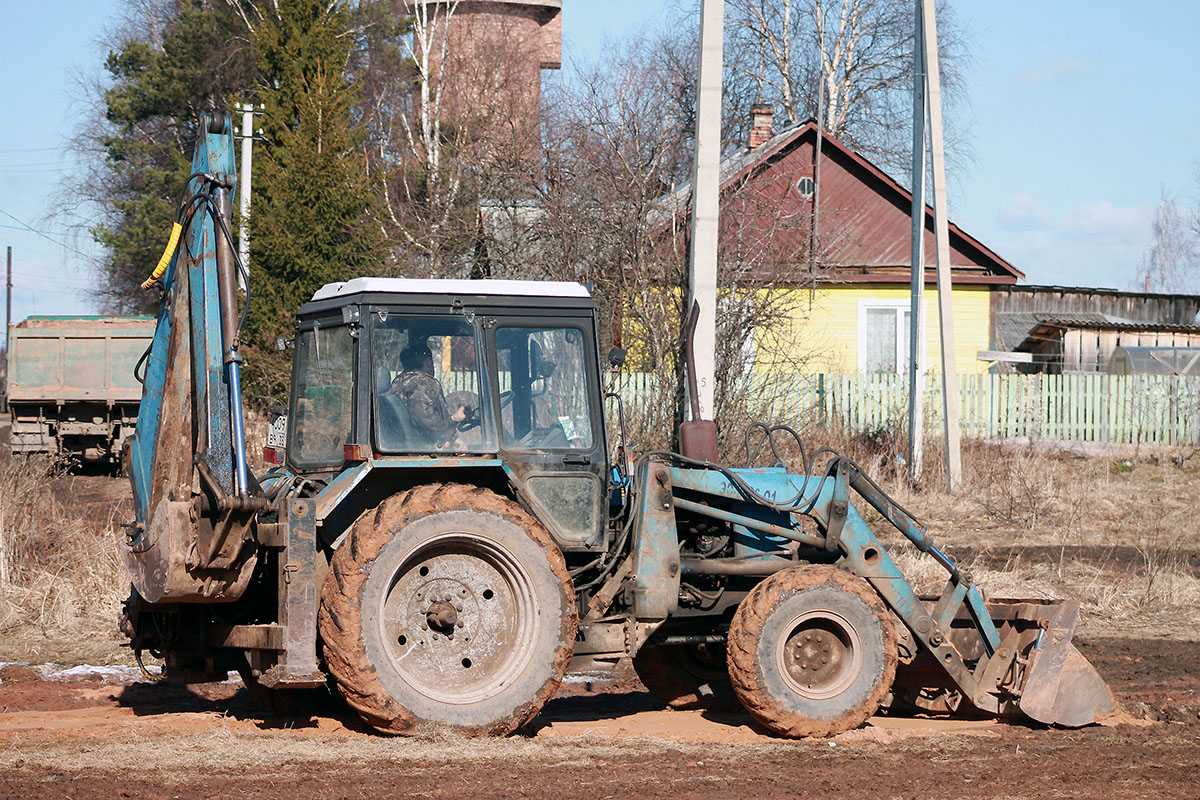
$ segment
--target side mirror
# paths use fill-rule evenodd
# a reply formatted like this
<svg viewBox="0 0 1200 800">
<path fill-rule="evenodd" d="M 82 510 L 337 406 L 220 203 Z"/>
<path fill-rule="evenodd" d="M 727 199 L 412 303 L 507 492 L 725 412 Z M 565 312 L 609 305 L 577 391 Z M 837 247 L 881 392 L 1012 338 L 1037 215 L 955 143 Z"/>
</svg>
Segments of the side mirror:
<svg viewBox="0 0 1200 800">
<path fill-rule="evenodd" d="M 277 337 L 275 341 L 275 349 L 280 352 L 286 351 L 292 347 L 294 340 L 290 339 L 286 339 L 283 337 Z"/>
<path fill-rule="evenodd" d="M 610 351 L 608 358 L 608 363 L 615 369 L 620 369 L 624 363 L 626 358 L 627 349 L 614 347 Z"/>
</svg>

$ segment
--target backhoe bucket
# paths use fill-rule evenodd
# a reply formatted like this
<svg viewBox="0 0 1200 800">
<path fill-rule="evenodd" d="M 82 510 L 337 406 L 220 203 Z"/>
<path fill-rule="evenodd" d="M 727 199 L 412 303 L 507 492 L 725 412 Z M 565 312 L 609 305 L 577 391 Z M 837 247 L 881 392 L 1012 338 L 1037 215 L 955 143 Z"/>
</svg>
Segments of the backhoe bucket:
<svg viewBox="0 0 1200 800">
<path fill-rule="evenodd" d="M 1079 607 L 1077 600 L 1061 603 L 1050 618 L 1047 627 L 1042 630 L 1030 657 L 1018 707 L 1026 716 L 1043 723 L 1074 727 L 1090 724 L 1114 712 L 1117 704 L 1112 692 L 1095 669 L 1071 642 Z"/>
</svg>

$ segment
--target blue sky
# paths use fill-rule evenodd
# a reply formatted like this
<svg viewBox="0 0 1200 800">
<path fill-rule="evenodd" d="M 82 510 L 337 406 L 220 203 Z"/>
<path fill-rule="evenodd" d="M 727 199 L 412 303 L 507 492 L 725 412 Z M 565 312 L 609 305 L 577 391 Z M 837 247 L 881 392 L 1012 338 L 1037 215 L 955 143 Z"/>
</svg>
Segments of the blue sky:
<svg viewBox="0 0 1200 800">
<path fill-rule="evenodd" d="M 1200 50 L 1193 41 L 1200 24 L 1200 2 L 1150 0 L 1134 5 L 1113 0 L 1046 3 L 1017 0 L 1001 3 L 949 0 L 969 30 L 973 60 L 968 76 L 970 133 L 974 158 L 950 181 L 952 219 L 1027 274 L 1028 282 L 1134 288 L 1138 263 L 1150 243 L 1150 218 L 1162 192 L 1191 207 L 1200 206 Z M 0 139 L 0 243 L 14 248 L 14 320 L 36 313 L 87 313 L 93 310 L 83 293 L 90 279 L 81 255 L 96 252 L 88 237 L 66 232 L 64 220 L 46 221 L 59 179 L 72 165 L 65 145 L 76 124 L 79 75 L 98 74 L 103 56 L 96 40 L 123 5 L 119 0 L 63 0 L 50 4 L 5 2 L 6 46 L 0 49 L 0 106 L 6 109 L 6 123 Z M 606 42 L 677 19 L 677 0 L 564 0 L 564 56 L 567 63 L 595 59 Z M 57 243 L 27 231 L 5 213 L 42 230 Z"/>
</svg>

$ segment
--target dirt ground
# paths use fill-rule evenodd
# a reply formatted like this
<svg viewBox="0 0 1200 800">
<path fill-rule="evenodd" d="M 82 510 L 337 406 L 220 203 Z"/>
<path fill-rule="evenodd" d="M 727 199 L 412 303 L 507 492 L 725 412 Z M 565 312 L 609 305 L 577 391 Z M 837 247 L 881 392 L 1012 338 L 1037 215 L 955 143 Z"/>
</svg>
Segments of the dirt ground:
<svg viewBox="0 0 1200 800">
<path fill-rule="evenodd" d="M 237 682 L 187 687 L 158 683 L 44 678 L 30 667 L 6 666 L 0 673 L 0 798 L 254 798 L 479 797 L 513 798 L 614 797 L 780 797 L 817 795 L 835 798 L 1093 798 L 1111 794 L 1131 797 L 1196 798 L 1200 793 L 1200 653 L 1193 643 L 1164 640 L 1105 639 L 1080 641 L 1081 648 L 1119 694 L 1127 723 L 1068 731 L 988 720 L 960 721 L 879 717 L 830 741 L 783 741 L 759 731 L 748 716 L 665 711 L 629 674 L 612 680 L 576 675 L 520 735 L 504 740 L 394 739 L 369 733 L 350 715 L 295 719 L 278 718 L 259 709 Z"/>
</svg>

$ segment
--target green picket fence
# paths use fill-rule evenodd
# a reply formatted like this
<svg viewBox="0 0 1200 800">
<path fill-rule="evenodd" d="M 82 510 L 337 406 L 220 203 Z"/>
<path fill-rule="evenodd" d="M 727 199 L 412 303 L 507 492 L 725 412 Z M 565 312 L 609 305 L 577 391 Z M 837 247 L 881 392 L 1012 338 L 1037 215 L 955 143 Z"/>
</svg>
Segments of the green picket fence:
<svg viewBox="0 0 1200 800">
<path fill-rule="evenodd" d="M 982 375 L 959 375 L 960 420 L 962 435 L 968 438 L 1017 438 L 1131 444 L 1200 444 L 1200 378 L 1174 376 L 1042 375 Z M 761 374 L 744 378 L 733 394 L 763 416 L 805 425 L 837 423 L 856 432 L 904 429 L 907 416 L 908 393 L 907 376 L 879 374 Z M 613 389 L 621 393 L 628 409 L 660 400 L 659 376 L 643 373 L 626 373 L 617 377 Z M 942 401 L 939 375 L 927 375 L 924 393 L 924 414 L 927 432 L 932 436 L 942 430 Z"/>
</svg>

